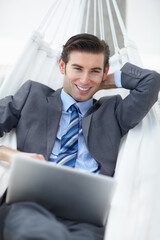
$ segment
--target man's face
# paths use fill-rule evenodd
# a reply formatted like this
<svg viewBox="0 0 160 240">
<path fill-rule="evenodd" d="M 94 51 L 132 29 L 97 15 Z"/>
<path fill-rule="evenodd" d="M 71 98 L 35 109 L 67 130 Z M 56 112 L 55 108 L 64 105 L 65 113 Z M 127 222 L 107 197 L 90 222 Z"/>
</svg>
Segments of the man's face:
<svg viewBox="0 0 160 240">
<path fill-rule="evenodd" d="M 64 74 L 64 84 L 63 82 L 64 91 L 74 98 L 77 101 L 85 101 L 91 98 L 97 91 L 102 81 L 105 80 L 108 71 L 107 67 L 104 72 L 104 54 L 102 53 L 97 54 L 93 53 L 84 52 L 76 51 L 72 51 L 69 56 L 69 59 L 67 64 L 65 64 L 60 57 L 59 61 L 59 65 L 61 73 Z"/>
</svg>

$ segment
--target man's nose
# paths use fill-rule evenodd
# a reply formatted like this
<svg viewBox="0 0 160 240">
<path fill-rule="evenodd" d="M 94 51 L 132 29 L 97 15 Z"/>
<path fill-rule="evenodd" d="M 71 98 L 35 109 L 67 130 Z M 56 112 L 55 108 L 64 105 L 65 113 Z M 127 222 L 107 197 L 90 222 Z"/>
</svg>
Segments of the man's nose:
<svg viewBox="0 0 160 240">
<path fill-rule="evenodd" d="M 85 72 L 81 78 L 81 83 L 85 84 L 86 86 L 90 81 L 89 73 L 87 71 L 86 74 Z"/>
</svg>

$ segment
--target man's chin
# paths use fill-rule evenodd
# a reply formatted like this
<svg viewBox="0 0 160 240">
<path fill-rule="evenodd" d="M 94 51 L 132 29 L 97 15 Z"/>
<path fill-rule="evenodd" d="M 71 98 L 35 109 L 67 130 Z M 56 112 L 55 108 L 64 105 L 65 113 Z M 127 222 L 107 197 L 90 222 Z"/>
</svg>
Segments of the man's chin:
<svg viewBox="0 0 160 240">
<path fill-rule="evenodd" d="M 90 95 L 86 96 L 82 95 L 84 96 L 77 96 L 77 95 L 74 97 L 73 98 L 78 102 L 86 101 L 92 98 L 92 94 L 90 97 Z"/>
</svg>

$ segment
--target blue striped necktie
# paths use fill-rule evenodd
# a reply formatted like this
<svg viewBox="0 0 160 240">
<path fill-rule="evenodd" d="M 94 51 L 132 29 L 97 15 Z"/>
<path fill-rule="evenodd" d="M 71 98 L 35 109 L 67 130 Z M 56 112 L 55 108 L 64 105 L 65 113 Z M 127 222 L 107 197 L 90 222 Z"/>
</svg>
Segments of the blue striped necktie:
<svg viewBox="0 0 160 240">
<path fill-rule="evenodd" d="M 79 111 L 78 107 L 74 104 L 69 108 L 71 111 L 71 117 L 68 129 L 65 135 L 62 136 L 61 141 L 61 148 L 59 154 L 58 153 L 56 164 L 66 165 L 74 168 L 77 157 L 78 149 L 78 143 L 79 125 Z"/>
</svg>

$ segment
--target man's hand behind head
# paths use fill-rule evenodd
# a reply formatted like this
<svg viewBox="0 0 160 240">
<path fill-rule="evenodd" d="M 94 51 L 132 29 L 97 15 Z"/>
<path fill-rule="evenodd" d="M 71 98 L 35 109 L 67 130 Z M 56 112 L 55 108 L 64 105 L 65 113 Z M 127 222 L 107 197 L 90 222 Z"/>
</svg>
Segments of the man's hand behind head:
<svg viewBox="0 0 160 240">
<path fill-rule="evenodd" d="M 108 74 L 105 79 L 101 82 L 99 89 L 99 90 L 106 89 L 110 89 L 117 88 L 116 83 L 115 85 L 114 73 L 110 74 Z"/>
</svg>

